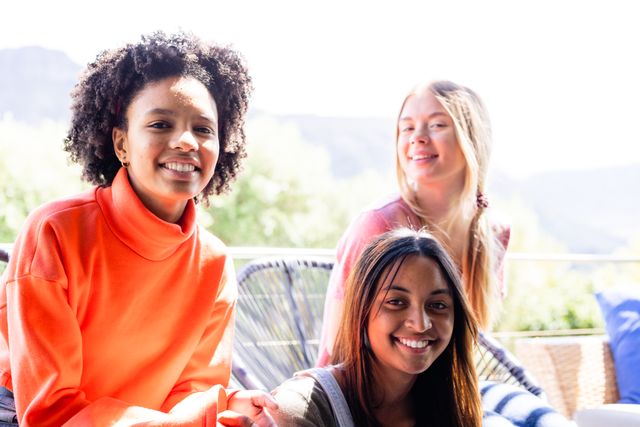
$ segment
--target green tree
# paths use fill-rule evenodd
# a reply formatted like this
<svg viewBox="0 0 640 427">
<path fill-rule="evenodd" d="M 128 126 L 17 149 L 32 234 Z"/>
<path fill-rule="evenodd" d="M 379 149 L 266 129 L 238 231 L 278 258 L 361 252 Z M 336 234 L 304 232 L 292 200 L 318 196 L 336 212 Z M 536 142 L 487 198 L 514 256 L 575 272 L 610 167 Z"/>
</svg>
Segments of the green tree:
<svg viewBox="0 0 640 427">
<path fill-rule="evenodd" d="M 0 190 L 0 242 L 13 242 L 27 214 L 33 209 L 48 200 L 75 193 L 86 186 L 81 183 L 79 167 L 70 166 L 62 147 L 66 129 L 61 123 L 47 122 L 34 128 L 5 117 L 0 123 Z"/>
<path fill-rule="evenodd" d="M 594 296 L 593 266 L 576 265 L 566 262 L 512 259 L 507 263 L 505 275 L 508 292 L 502 307 L 502 311 L 495 329 L 502 331 L 528 331 L 599 327 L 603 324 Z M 561 255 L 567 253 L 566 247 L 544 231 L 534 211 L 521 200 L 515 199 L 497 204 L 497 210 L 506 213 L 511 220 L 512 236 L 509 246 L 509 252 L 531 254 L 540 253 Z"/>
<path fill-rule="evenodd" d="M 248 152 L 244 170 L 234 185 L 231 194 L 216 197 L 209 208 L 202 209 L 201 222 L 229 245 L 248 246 L 333 247 L 356 211 L 375 196 L 384 185 L 385 178 L 370 173 L 348 180 L 339 181 L 332 177 L 329 157 L 324 149 L 304 141 L 295 127 L 264 116 L 257 116 L 247 124 Z"/>
</svg>

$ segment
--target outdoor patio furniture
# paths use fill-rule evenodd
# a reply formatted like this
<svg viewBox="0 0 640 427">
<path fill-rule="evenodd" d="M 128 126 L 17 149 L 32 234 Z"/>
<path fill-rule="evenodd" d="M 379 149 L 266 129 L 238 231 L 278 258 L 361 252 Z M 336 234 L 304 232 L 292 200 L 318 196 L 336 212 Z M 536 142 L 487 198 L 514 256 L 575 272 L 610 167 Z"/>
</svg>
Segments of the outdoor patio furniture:
<svg viewBox="0 0 640 427">
<path fill-rule="evenodd" d="M 577 410 L 584 408 L 594 408 L 604 404 L 614 403 L 618 401 L 618 394 L 614 364 L 606 336 L 571 336 L 569 337 L 523 338 L 515 341 L 515 352 L 544 388 L 550 404 L 560 412 L 572 419 Z"/>
<path fill-rule="evenodd" d="M 325 259 L 285 257 L 281 258 L 262 258 L 251 261 L 237 271 L 239 291 L 234 349 L 233 378 L 244 387 L 271 390 L 297 371 L 312 367 L 317 356 L 326 289 L 334 262 Z M 481 332 L 476 353 L 476 368 L 481 380 L 495 381 L 517 385 L 538 396 L 544 392 L 513 355 L 487 334 Z"/>
</svg>

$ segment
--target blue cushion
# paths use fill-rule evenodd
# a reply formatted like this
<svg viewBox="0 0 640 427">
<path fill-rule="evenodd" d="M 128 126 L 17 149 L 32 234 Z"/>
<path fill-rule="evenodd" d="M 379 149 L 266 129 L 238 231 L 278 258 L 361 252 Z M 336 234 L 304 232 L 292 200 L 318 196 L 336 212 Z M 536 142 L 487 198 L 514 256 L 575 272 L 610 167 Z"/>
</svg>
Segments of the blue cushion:
<svg viewBox="0 0 640 427">
<path fill-rule="evenodd" d="M 616 372 L 616 376 L 620 398 L 619 403 L 640 403 L 640 284 L 636 285 L 622 286 L 597 292 L 596 297 L 605 321 L 606 330 L 608 334 Z"/>
</svg>

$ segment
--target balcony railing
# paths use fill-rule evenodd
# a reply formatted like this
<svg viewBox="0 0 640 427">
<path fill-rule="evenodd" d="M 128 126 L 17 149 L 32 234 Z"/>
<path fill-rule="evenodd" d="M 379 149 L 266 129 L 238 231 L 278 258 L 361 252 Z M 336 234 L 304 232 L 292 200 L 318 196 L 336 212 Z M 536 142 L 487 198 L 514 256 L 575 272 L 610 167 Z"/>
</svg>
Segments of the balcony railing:
<svg viewBox="0 0 640 427">
<path fill-rule="evenodd" d="M 561 254 L 522 252 L 508 252 L 506 256 L 508 261 L 521 262 L 519 261 L 586 263 L 640 263 L 640 256 L 625 256 L 593 254 L 565 253 Z M 286 247 L 242 246 L 233 246 L 228 248 L 230 253 L 235 260 L 249 260 L 260 257 L 267 256 L 315 256 L 325 258 L 333 258 L 336 250 L 327 248 L 308 248 Z M 0 243 L 0 249 L 10 252 L 12 247 L 12 243 Z"/>
<path fill-rule="evenodd" d="M 560 254 L 544 253 L 520 252 L 508 252 L 506 256 L 508 261 L 531 261 L 583 263 L 640 263 L 640 256 L 626 256 L 591 254 L 567 253 Z M 334 257 L 335 253 L 335 249 L 321 248 L 303 248 L 263 247 L 258 246 L 252 247 L 229 247 L 230 254 L 237 260 L 248 260 L 264 256 L 314 256 L 330 258 Z"/>
<path fill-rule="evenodd" d="M 520 252 L 509 252 L 506 256 L 508 262 L 518 263 L 523 262 L 537 262 L 602 264 L 606 263 L 619 264 L 640 263 L 640 256 L 627 256 L 592 254 L 566 253 L 561 254 Z M 316 257 L 330 259 L 335 257 L 335 249 L 323 248 L 269 247 L 259 246 L 234 246 L 228 248 L 230 253 L 235 260 L 243 263 L 256 258 L 269 256 L 278 257 Z M 507 341 L 519 338 L 533 337 L 604 334 L 604 330 L 599 328 L 591 329 L 574 329 L 539 331 L 526 331 L 494 332 L 493 334 L 496 338 Z M 12 245 L 11 243 L 0 243 L 0 250 L 10 253 Z"/>
</svg>

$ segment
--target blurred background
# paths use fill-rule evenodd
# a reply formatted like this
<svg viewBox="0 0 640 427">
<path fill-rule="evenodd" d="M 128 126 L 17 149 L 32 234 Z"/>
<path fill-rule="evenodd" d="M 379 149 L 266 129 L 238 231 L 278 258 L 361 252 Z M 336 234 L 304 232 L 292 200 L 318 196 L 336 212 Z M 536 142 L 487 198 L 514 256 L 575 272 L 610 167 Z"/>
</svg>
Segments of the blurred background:
<svg viewBox="0 0 640 427">
<path fill-rule="evenodd" d="M 592 292 L 622 282 L 640 282 L 640 256 L 640 143 L 637 129 L 640 94 L 640 64 L 636 52 L 640 31 L 632 4 L 623 0 L 510 2 L 506 1 L 289 1 L 107 1 L 27 1 L 2 3 L 0 33 L 0 242 L 13 242 L 27 213 L 42 202 L 87 188 L 80 180 L 79 168 L 69 163 L 61 147 L 69 117 L 69 94 L 82 68 L 102 50 L 140 39 L 140 35 L 158 30 L 194 32 L 202 38 L 233 46 L 244 55 L 256 86 L 247 123 L 248 153 L 245 169 L 231 193 L 214 199 L 210 207 L 201 207 L 200 221 L 230 246 L 314 248 L 332 249 L 351 219 L 368 204 L 395 191 L 393 152 L 394 121 L 406 92 L 416 83 L 436 78 L 449 79 L 471 87 L 485 100 L 492 118 L 494 144 L 488 196 L 494 213 L 512 223 L 507 276 L 509 292 L 497 330 L 532 331 L 603 327 Z"/>
</svg>

